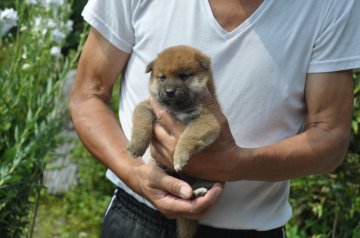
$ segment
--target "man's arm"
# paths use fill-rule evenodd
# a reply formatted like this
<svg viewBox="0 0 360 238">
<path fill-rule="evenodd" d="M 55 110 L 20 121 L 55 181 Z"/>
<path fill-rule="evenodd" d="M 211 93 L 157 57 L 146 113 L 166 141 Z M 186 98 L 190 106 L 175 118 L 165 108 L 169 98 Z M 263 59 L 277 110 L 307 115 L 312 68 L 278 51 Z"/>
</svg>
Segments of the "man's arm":
<svg viewBox="0 0 360 238">
<path fill-rule="evenodd" d="M 112 92 L 112 88 L 117 77 L 124 69 L 130 55 L 116 48 L 97 32 L 93 29 L 91 29 L 83 50 L 78 66 L 77 77 L 70 96 L 69 107 L 69 111 L 76 130 L 85 147 L 102 163 L 112 170 L 118 177 L 137 193 L 146 198 L 158 208 L 161 212 L 170 217 L 181 217 L 194 219 L 198 219 L 203 217 L 217 200 L 221 191 L 221 185 L 217 184 L 212 188 L 206 196 L 192 201 L 188 200 L 192 195 L 191 187 L 187 183 L 167 175 L 160 169 L 157 166 L 145 164 L 139 159 L 135 159 L 129 156 L 126 148 L 128 142 L 115 117 L 109 106 Z M 182 200 L 180 197 L 187 198 Z"/>
<path fill-rule="evenodd" d="M 129 57 L 129 55 L 116 49 L 110 44 L 98 33 L 95 30 L 91 29 L 81 55 L 78 66 L 76 80 L 73 86 L 69 101 L 69 111 L 76 130 L 85 147 L 98 159 L 104 164 L 114 169 L 121 170 L 121 164 L 116 164 L 120 156 L 126 156 L 126 147 L 127 141 L 109 105 L 111 98 L 112 88 L 118 75 L 121 73 Z M 124 172 L 120 173 L 124 177 L 128 177 Z"/>
<path fill-rule="evenodd" d="M 220 181 L 250 180 L 277 181 L 330 171 L 337 167 L 345 156 L 349 143 L 351 119 L 353 107 L 353 84 L 351 71 L 343 71 L 329 73 L 309 74 L 307 80 L 305 91 L 305 97 L 307 109 L 307 116 L 304 127 L 304 131 L 300 134 L 271 145 L 254 149 L 237 147 L 232 137 L 226 119 L 214 101 L 207 99 L 210 108 L 215 114 L 222 125 L 222 133 L 217 142 L 190 160 L 185 172 L 204 178 Z M 168 124 L 163 127 L 157 126 L 155 132 L 157 139 L 152 144 L 153 156 L 164 163 L 170 165 L 163 158 L 169 159 L 173 151 L 172 144 L 176 144 L 176 138 L 180 133 L 181 127 L 164 112 L 157 110 L 163 124 Z M 167 140 L 169 143 L 160 143 Z M 169 136 L 169 131 L 174 136 Z"/>
</svg>

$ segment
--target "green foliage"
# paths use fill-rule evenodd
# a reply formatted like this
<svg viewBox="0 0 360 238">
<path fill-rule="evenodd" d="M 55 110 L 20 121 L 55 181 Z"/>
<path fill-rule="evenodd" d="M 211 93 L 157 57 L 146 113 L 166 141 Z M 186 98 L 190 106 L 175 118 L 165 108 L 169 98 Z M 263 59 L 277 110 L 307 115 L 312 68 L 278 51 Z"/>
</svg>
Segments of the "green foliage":
<svg viewBox="0 0 360 238">
<path fill-rule="evenodd" d="M 350 151 L 360 154 L 360 72 L 356 72 L 358 73 L 354 73 L 354 82 L 355 86 L 354 93 L 354 111 L 352 123 L 352 130 L 353 132 L 352 137 L 352 141 L 350 147 Z"/>
<path fill-rule="evenodd" d="M 19 17 L 18 23 L 16 28 L 0 38 L 0 81 L 1 87 L 0 102 L 0 233 L 3 238 L 23 237 L 23 232 L 28 230 L 28 224 L 31 218 L 29 214 L 30 208 L 36 210 L 36 194 L 41 190 L 42 175 L 45 164 L 45 158 L 57 143 L 56 136 L 62 125 L 65 107 L 65 101 L 61 94 L 65 76 L 70 68 L 74 65 L 77 55 L 72 54 L 67 58 L 63 57 L 56 49 L 60 49 L 64 43 L 63 35 L 67 34 L 65 25 L 70 13 L 70 6 L 68 1 L 59 8 L 54 7 L 48 8 L 38 4 L 30 5 L 26 4 L 22 1 L 13 2 Z M 62 31 L 62 34 L 55 34 L 55 30 Z"/>
<path fill-rule="evenodd" d="M 303 179 L 299 179 L 292 181 L 291 188 L 291 202 L 295 210 L 293 219 L 288 227 L 289 237 L 330 237 L 353 238 L 360 237 L 360 154 L 349 154 L 341 166 L 332 173 L 308 177 Z"/>
<path fill-rule="evenodd" d="M 14 0 L 2 0 L 0 3 L 0 9 L 3 8 L 7 8 L 14 7 L 15 3 L 14 5 Z"/>
<path fill-rule="evenodd" d="M 84 7 L 88 0 L 77 0 L 72 2 L 72 11 L 70 19 L 74 22 L 73 26 L 73 30 L 67 37 L 65 44 L 63 48 L 64 53 L 66 54 L 72 49 L 76 49 L 78 46 L 79 42 L 81 38 L 81 35 L 84 30 L 84 22 L 81 13 Z"/>
</svg>

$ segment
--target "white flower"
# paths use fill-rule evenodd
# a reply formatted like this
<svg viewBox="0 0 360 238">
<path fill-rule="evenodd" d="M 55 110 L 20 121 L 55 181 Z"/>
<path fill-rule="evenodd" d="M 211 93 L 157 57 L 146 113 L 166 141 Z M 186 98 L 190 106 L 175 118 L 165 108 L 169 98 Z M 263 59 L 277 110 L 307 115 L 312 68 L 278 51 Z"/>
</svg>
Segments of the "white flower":
<svg viewBox="0 0 360 238">
<path fill-rule="evenodd" d="M 66 36 L 67 35 L 58 29 L 54 29 L 51 33 L 54 41 L 60 43 L 58 42 L 62 42 L 65 38 Z"/>
<path fill-rule="evenodd" d="M 16 11 L 12 8 L 6 8 L 5 10 L 1 11 L 0 12 L 0 24 L 1 34 L 3 35 L 13 27 L 17 26 L 18 16 Z"/>
<path fill-rule="evenodd" d="M 51 55 L 55 56 L 56 57 L 61 57 L 61 51 L 60 47 L 54 46 L 53 46 L 50 51 Z"/>
<path fill-rule="evenodd" d="M 47 33 L 49 31 L 45 28 L 41 30 L 42 37 L 43 35 L 44 37 Z"/>
<path fill-rule="evenodd" d="M 27 63 L 26 63 L 22 66 L 22 70 L 27 70 L 31 68 L 31 65 Z"/>
<path fill-rule="evenodd" d="M 34 23 L 33 28 L 35 31 L 40 31 L 40 30 L 42 27 L 42 19 L 41 17 L 37 17 L 34 19 Z"/>
<path fill-rule="evenodd" d="M 54 21 L 56 20 L 51 19 L 47 19 L 47 27 L 51 29 L 55 28 L 57 25 L 58 24 Z"/>
<path fill-rule="evenodd" d="M 68 20 L 66 23 L 65 29 L 66 27 L 67 32 L 71 32 L 73 28 L 73 21 L 72 20 Z"/>
<path fill-rule="evenodd" d="M 52 25 L 52 24 L 56 25 L 56 23 L 51 22 L 51 21 L 47 23 L 44 23 L 45 20 L 41 17 L 35 17 L 34 20 L 32 29 L 37 33 L 41 33 L 42 36 L 46 35 L 48 31 L 48 25 Z"/>
</svg>

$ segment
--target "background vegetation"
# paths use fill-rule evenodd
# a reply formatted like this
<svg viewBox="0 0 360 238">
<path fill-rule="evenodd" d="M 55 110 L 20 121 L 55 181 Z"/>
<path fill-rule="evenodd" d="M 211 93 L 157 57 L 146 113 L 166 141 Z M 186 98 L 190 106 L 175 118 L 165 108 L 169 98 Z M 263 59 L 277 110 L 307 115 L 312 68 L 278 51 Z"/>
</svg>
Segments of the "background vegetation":
<svg viewBox="0 0 360 238">
<path fill-rule="evenodd" d="M 1 0 L 0 9 L 14 7 L 18 15 L 17 25 L 0 38 L 0 83 L 2 87 L 0 97 L 0 237 L 5 238 L 29 237 L 48 238 L 98 237 L 104 210 L 111 196 L 113 187 L 104 177 L 105 168 L 94 160 L 78 142 L 72 152 L 73 162 L 78 165 L 78 184 L 68 191 L 58 195 L 50 195 L 42 185 L 43 172 L 47 163 L 58 156 L 53 149 L 66 138 L 57 136 L 63 126 L 66 115 L 62 90 L 67 72 L 74 67 L 84 38 L 82 20 L 80 13 L 87 0 L 70 1 L 30 0 L 25 1 Z M 288 238 L 305 237 L 321 238 L 330 237 L 353 238 L 360 237 L 360 73 L 354 74 L 355 88 L 354 113 L 352 127 L 352 140 L 347 158 L 337 170 L 331 173 L 293 180 L 291 184 L 292 189 L 290 201 L 294 209 L 294 216 L 287 226 Z M 112 107 L 116 108 L 119 84 L 117 84 Z M 44 3 L 53 3 L 52 7 L 48 9 Z M 36 225 L 33 232 L 34 217 L 36 216 Z M 61 51 L 55 51 L 53 47 L 58 47 Z M 73 23 L 69 29 L 69 19 Z M 61 2 L 61 9 L 56 7 Z"/>
<path fill-rule="evenodd" d="M 41 5 L 24 4 L 20 2 L 13 2 L 16 12 L 6 9 L 1 13 L 2 23 L 0 27 L 6 29 L 6 25 L 14 21 L 13 27 L 0 38 L 0 77 L 2 89 L 0 99 L 0 133 L 0 153 L 1 157 L 0 174 L 0 231 L 1 237 L 18 237 L 25 232 L 31 233 L 32 229 L 27 226 L 35 216 L 38 198 L 42 182 L 42 175 L 48 153 L 57 143 L 56 135 L 61 128 L 64 102 L 61 97 L 63 78 L 73 63 L 70 59 L 62 56 L 60 50 L 69 31 L 68 22 L 71 6 L 67 5 L 46 7 Z"/>
</svg>

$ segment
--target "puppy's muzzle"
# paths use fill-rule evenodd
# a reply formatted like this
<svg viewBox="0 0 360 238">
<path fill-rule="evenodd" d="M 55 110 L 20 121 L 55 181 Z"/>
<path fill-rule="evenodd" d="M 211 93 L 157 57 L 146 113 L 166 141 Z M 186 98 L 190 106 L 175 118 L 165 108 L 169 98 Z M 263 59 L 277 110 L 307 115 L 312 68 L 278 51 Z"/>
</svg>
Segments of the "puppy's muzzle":
<svg viewBox="0 0 360 238">
<path fill-rule="evenodd" d="M 176 101 L 180 99 L 183 100 L 185 95 L 184 89 L 183 86 L 173 82 L 170 82 L 163 85 L 161 92 L 161 98 L 164 100 L 169 100 L 171 101 L 176 100 Z"/>
<path fill-rule="evenodd" d="M 175 97 L 176 89 L 170 88 L 166 88 L 164 91 L 165 96 L 164 94 L 164 96 L 168 98 L 172 98 Z"/>
</svg>

